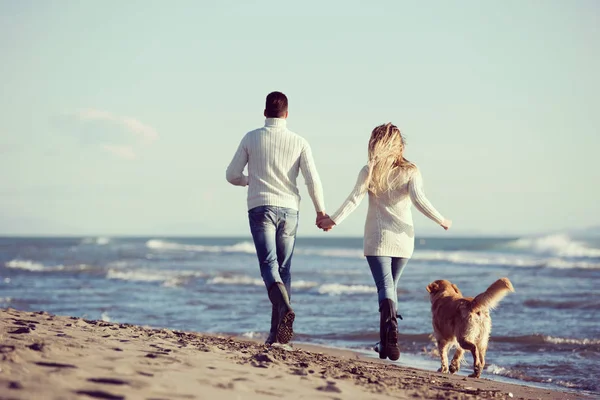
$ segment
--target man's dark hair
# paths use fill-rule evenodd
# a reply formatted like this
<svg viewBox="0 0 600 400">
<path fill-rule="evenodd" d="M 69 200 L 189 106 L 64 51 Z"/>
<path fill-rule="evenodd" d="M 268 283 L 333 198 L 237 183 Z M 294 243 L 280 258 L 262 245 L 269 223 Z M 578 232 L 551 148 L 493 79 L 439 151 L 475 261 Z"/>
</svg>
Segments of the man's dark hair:
<svg viewBox="0 0 600 400">
<path fill-rule="evenodd" d="M 284 117 L 288 109 L 288 100 L 285 94 L 276 91 L 268 94 L 266 98 L 265 113 L 266 118 L 277 118 Z"/>
</svg>

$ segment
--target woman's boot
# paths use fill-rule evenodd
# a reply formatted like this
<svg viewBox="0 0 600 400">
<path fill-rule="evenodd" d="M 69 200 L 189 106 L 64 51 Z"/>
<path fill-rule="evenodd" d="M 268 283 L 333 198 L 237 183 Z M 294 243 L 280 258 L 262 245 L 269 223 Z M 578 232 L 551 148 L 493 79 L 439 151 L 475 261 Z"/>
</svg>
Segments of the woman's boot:
<svg viewBox="0 0 600 400">
<path fill-rule="evenodd" d="M 394 302 L 390 299 L 384 299 L 380 304 L 380 358 L 388 358 L 393 361 L 399 360 L 400 354 L 400 350 L 398 344 L 398 326 L 395 307 L 394 306 Z"/>
<path fill-rule="evenodd" d="M 295 314 L 291 307 L 286 289 L 283 283 L 275 283 L 270 288 L 268 293 L 271 301 L 277 312 L 278 322 L 277 327 L 276 338 L 277 342 L 284 344 L 289 342 L 293 335 L 293 323 L 295 318 Z"/>
</svg>

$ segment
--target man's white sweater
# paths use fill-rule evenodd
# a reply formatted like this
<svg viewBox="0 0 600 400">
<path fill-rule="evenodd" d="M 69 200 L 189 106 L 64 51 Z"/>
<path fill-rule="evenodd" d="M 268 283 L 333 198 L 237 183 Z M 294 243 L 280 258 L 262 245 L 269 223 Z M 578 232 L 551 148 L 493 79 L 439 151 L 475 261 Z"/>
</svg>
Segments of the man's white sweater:
<svg viewBox="0 0 600 400">
<path fill-rule="evenodd" d="M 226 172 L 226 178 L 231 184 L 239 186 L 248 186 L 247 204 L 249 210 L 261 206 L 273 206 L 289 208 L 299 210 L 300 196 L 297 184 L 297 178 L 301 170 L 316 211 L 320 212 L 325 210 L 322 186 L 312 155 L 311 148 L 305 139 L 286 128 L 286 119 L 276 118 L 267 118 L 264 127 L 248 132 L 242 140 Z M 244 175 L 243 171 L 248 164 L 248 176 Z"/>
</svg>

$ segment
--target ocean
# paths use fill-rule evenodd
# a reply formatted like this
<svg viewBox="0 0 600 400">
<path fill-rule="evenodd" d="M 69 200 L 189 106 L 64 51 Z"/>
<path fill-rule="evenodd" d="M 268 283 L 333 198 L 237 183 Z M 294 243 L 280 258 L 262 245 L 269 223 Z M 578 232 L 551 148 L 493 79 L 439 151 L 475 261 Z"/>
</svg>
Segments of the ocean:
<svg viewBox="0 0 600 400">
<path fill-rule="evenodd" d="M 399 285 L 399 311 L 404 319 L 399 321 L 401 356 L 398 364 L 436 370 L 439 365 L 432 336 L 429 296 L 425 288 L 432 280 L 447 279 L 458 285 L 464 295 L 473 296 L 483 291 L 499 277 L 509 277 L 515 288 L 492 313 L 493 329 L 483 377 L 554 388 L 600 393 L 600 291 L 600 238 L 582 237 L 559 233 L 545 236 L 514 238 L 417 238 L 415 254 L 405 269 Z M 270 306 L 259 272 L 253 244 L 249 238 L 120 238 L 116 237 L 48 238 L 0 238 L 0 306 L 30 311 L 44 310 L 56 314 L 190 331 L 241 335 L 246 337 L 265 339 L 269 328 Z M 362 251 L 362 238 L 338 238 L 325 235 L 318 238 L 298 238 L 292 268 L 293 279 L 292 302 L 296 312 L 295 341 L 358 350 L 377 357 L 371 348 L 378 339 L 379 317 L 376 290 Z M 469 352 L 460 374 L 469 373 L 472 360 Z"/>
</svg>

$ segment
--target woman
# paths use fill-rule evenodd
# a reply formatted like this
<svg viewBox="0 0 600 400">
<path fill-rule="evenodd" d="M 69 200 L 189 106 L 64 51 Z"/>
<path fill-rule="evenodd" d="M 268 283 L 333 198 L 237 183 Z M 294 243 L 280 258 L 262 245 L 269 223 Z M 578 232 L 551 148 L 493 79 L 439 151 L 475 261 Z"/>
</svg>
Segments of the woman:
<svg viewBox="0 0 600 400">
<path fill-rule="evenodd" d="M 364 252 L 371 270 L 378 292 L 380 319 L 380 343 L 375 347 L 381 359 L 395 360 L 399 359 L 397 312 L 397 283 L 404 268 L 414 249 L 414 230 L 411 209 L 413 203 L 420 212 L 447 230 L 451 227 L 451 221 L 443 217 L 430 203 L 424 195 L 421 175 L 416 165 L 403 158 L 405 141 L 399 129 L 392 123 L 377 126 L 372 132 L 368 150 L 369 162 L 360 172 L 355 186 L 346 200 L 336 212 L 329 217 L 318 221 L 318 227 L 326 231 L 339 224 L 359 205 L 365 194 L 369 192 L 369 204 L 364 233 Z"/>
</svg>

